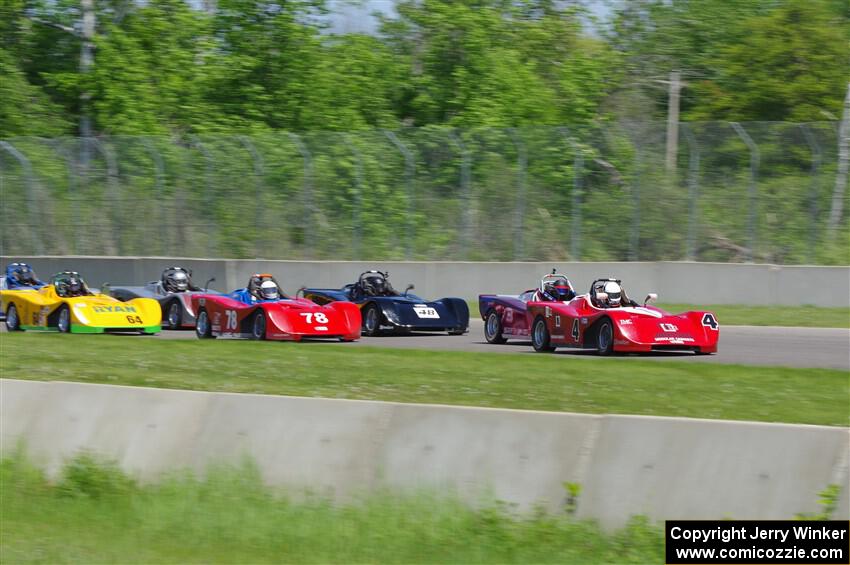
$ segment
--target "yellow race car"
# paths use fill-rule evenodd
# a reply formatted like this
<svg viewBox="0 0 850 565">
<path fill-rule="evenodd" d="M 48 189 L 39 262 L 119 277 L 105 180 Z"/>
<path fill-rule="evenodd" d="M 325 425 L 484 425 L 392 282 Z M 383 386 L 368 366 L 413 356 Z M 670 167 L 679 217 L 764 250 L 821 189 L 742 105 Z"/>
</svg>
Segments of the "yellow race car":
<svg viewBox="0 0 850 565">
<path fill-rule="evenodd" d="M 81 333 L 130 332 L 153 334 L 161 330 L 161 307 L 155 299 L 141 298 L 123 302 L 104 294 L 92 292 L 78 273 L 66 271 L 53 276 L 50 283 L 37 290 L 0 290 L 0 297 L 5 308 L 5 323 L 9 331 L 33 330 Z"/>
</svg>

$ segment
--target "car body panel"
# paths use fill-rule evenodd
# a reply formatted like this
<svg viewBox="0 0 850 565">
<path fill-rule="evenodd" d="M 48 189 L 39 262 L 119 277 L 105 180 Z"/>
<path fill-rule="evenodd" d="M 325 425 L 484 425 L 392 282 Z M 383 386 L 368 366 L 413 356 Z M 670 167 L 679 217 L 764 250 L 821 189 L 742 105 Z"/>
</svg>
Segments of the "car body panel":
<svg viewBox="0 0 850 565">
<path fill-rule="evenodd" d="M 371 296 L 354 299 L 351 290 L 352 284 L 340 289 L 327 289 L 309 288 L 303 289 L 304 297 L 318 304 L 331 304 L 337 302 L 348 302 L 354 304 L 362 311 L 371 304 L 377 305 L 382 315 L 381 329 L 408 331 L 441 331 L 464 332 L 468 330 L 469 320 L 469 309 L 465 301 L 459 298 L 443 298 L 438 300 L 428 301 L 411 294 L 401 294 L 394 296 Z"/>
<path fill-rule="evenodd" d="M 196 319 L 196 313 L 194 304 L 191 296 L 198 294 L 219 294 L 213 291 L 199 291 L 169 292 L 164 289 L 161 281 L 152 281 L 143 286 L 132 286 L 110 287 L 109 291 L 110 295 L 121 301 L 127 301 L 137 298 L 149 298 L 157 301 L 161 307 L 161 315 L 164 321 L 166 319 L 168 306 L 174 301 L 178 301 L 181 307 L 181 313 L 179 327 L 185 329 L 191 329 L 195 327 Z"/>
<path fill-rule="evenodd" d="M 549 332 L 551 345 L 587 348 L 597 348 L 596 333 L 602 320 L 607 319 L 613 323 L 613 350 L 617 352 L 690 351 L 701 353 L 716 353 L 719 337 L 719 324 L 715 315 L 706 311 L 692 311 L 679 314 L 672 314 L 650 305 L 607 308 L 600 308 L 593 305 L 589 294 L 579 296 L 568 302 L 529 302 L 527 306 L 529 318 L 533 321 L 540 317 L 544 319 Z"/>
<path fill-rule="evenodd" d="M 58 331 L 57 318 L 60 308 L 64 305 L 69 306 L 71 322 L 70 333 L 138 332 L 145 333 L 155 333 L 160 331 L 161 313 L 159 304 L 154 300 L 142 298 L 124 302 L 103 294 L 95 294 L 71 297 L 60 297 L 52 285 L 47 285 L 36 291 L 28 290 L 0 290 L 5 314 L 11 304 L 15 305 L 23 330 Z"/>
<path fill-rule="evenodd" d="M 479 310 L 482 320 L 486 320 L 488 314 L 491 310 L 495 311 L 500 318 L 502 330 L 502 339 L 520 339 L 529 340 L 532 319 L 529 315 L 527 305 L 534 295 L 536 290 L 529 290 L 519 295 L 497 295 L 489 294 L 479 295 Z"/>
<path fill-rule="evenodd" d="M 349 341 L 359 339 L 361 322 L 359 309 L 354 304 L 334 303 L 323 306 L 302 298 L 287 298 L 275 301 L 260 301 L 248 303 L 235 299 L 241 290 L 227 295 L 204 293 L 192 293 L 191 298 L 193 311 L 199 313 L 203 308 L 209 317 L 212 335 L 226 337 L 252 337 L 251 325 L 256 314 L 260 309 L 266 317 L 265 339 L 274 340 L 299 341 L 305 338 L 333 338 Z"/>
</svg>

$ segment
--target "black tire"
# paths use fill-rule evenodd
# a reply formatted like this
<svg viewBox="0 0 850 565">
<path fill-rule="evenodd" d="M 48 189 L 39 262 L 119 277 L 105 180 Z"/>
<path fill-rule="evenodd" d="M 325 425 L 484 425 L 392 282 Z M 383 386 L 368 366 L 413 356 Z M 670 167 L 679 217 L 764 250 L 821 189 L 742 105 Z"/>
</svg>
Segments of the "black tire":
<svg viewBox="0 0 850 565">
<path fill-rule="evenodd" d="M 484 336 L 487 342 L 493 344 L 503 344 L 507 342 L 507 339 L 502 336 L 503 329 L 501 317 L 494 309 L 490 309 L 485 316 Z"/>
<path fill-rule="evenodd" d="M 597 332 L 597 346 L 599 355 L 605 356 L 612 355 L 614 346 L 613 331 L 613 325 L 610 319 L 604 318 L 600 323 Z"/>
<path fill-rule="evenodd" d="M 363 319 L 362 331 L 363 335 L 372 337 L 380 334 L 380 327 L 382 315 L 377 305 L 373 303 L 369 303 L 362 311 L 362 321 Z"/>
<path fill-rule="evenodd" d="M 215 337 L 212 333 L 212 331 L 208 313 L 205 309 L 200 309 L 197 316 L 195 330 L 196 336 L 200 339 L 209 339 Z"/>
<path fill-rule="evenodd" d="M 251 339 L 258 340 L 266 340 L 266 331 L 267 323 L 265 314 L 262 309 L 258 309 L 254 314 L 251 319 L 250 325 L 251 329 Z"/>
<path fill-rule="evenodd" d="M 180 300 L 173 300 L 168 302 L 163 310 L 163 321 L 162 328 L 168 330 L 175 330 L 180 329 L 183 316 L 183 309 L 179 301 Z"/>
<path fill-rule="evenodd" d="M 57 328 L 60 333 L 70 333 L 72 324 L 71 322 L 70 309 L 67 304 L 63 304 L 58 310 L 57 315 Z"/>
<path fill-rule="evenodd" d="M 8 332 L 18 331 L 22 331 L 19 315 L 18 315 L 16 306 L 12 302 L 7 309 L 6 313 L 5 322 Z"/>
<path fill-rule="evenodd" d="M 532 326 L 532 344 L 536 352 L 551 352 L 556 349 L 550 343 L 551 337 L 547 326 L 545 320 L 542 316 L 538 316 L 535 320 Z"/>
</svg>

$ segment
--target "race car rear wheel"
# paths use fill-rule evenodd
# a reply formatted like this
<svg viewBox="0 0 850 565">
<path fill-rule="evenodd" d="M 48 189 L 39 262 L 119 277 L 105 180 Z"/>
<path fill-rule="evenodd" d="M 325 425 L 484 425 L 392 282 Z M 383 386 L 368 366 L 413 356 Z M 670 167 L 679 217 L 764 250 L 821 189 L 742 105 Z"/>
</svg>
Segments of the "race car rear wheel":
<svg viewBox="0 0 850 565">
<path fill-rule="evenodd" d="M 363 334 L 367 336 L 375 336 L 379 334 L 380 328 L 381 314 L 376 304 L 370 303 L 364 308 L 363 315 Z"/>
<path fill-rule="evenodd" d="M 8 331 L 22 331 L 19 318 L 15 304 L 10 304 L 7 310 L 6 314 L 5 323 Z"/>
<path fill-rule="evenodd" d="M 59 307 L 57 322 L 57 328 L 60 333 L 69 333 L 71 330 L 71 323 L 70 310 L 66 303 Z"/>
<path fill-rule="evenodd" d="M 600 324 L 597 334 L 597 339 L 598 351 L 600 355 L 610 355 L 613 351 L 614 340 L 613 339 L 613 327 L 611 321 L 606 318 Z"/>
<path fill-rule="evenodd" d="M 182 308 L 178 300 L 173 300 L 167 305 L 164 320 L 163 329 L 172 330 L 176 330 L 180 328 L 182 319 Z"/>
<path fill-rule="evenodd" d="M 263 310 L 258 309 L 252 319 L 251 326 L 252 330 L 251 334 L 251 338 L 257 340 L 262 340 L 266 339 L 266 318 Z"/>
<path fill-rule="evenodd" d="M 208 314 L 205 309 L 201 309 L 198 313 L 195 330 L 198 338 L 201 339 L 213 338 L 211 327 Z"/>
<path fill-rule="evenodd" d="M 532 332 L 532 344 L 536 352 L 552 352 L 556 348 L 550 345 L 550 334 L 543 317 L 537 317 L 534 322 Z"/>
<path fill-rule="evenodd" d="M 507 340 L 502 336 L 503 329 L 501 321 L 501 315 L 492 309 L 487 312 L 485 319 L 484 335 L 487 342 L 493 344 L 504 344 Z"/>
</svg>

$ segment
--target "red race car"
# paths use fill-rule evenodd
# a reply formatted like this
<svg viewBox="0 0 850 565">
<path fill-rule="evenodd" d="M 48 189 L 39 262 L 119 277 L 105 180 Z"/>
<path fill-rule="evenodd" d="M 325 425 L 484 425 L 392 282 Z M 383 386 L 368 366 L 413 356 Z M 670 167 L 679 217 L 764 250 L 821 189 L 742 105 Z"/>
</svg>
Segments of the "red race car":
<svg viewBox="0 0 850 565">
<path fill-rule="evenodd" d="M 221 336 L 259 339 L 299 341 L 305 338 L 335 338 L 345 342 L 360 339 L 361 321 L 360 311 L 355 304 L 346 302 L 334 302 L 321 306 L 307 299 L 287 297 L 271 274 L 255 274 L 250 278 L 248 286 L 226 295 L 198 293 L 191 296 L 193 310 L 197 312 L 196 325 L 196 334 L 201 339 Z"/>
<path fill-rule="evenodd" d="M 490 343 L 498 344 L 504 343 L 509 339 L 518 338 L 528 340 L 533 320 L 529 313 L 528 308 L 529 303 L 538 302 L 558 302 L 570 300 L 576 296 L 572 286 L 567 277 L 554 271 L 550 274 L 545 275 L 541 280 L 538 288 L 528 290 L 519 295 L 499 295 L 485 294 L 479 296 L 479 311 L 485 323 L 484 329 L 485 339 Z"/>
<path fill-rule="evenodd" d="M 597 349 L 602 356 L 615 352 L 688 351 L 698 354 L 716 353 L 719 335 L 719 325 L 714 313 L 703 311 L 689 311 L 676 316 L 647 304 L 658 296 L 650 293 L 642 306 L 628 298 L 618 279 L 606 278 L 593 281 L 589 293 L 575 297 L 565 302 L 552 302 L 530 301 L 527 305 L 527 316 L 531 321 L 531 335 L 533 348 L 539 352 L 552 351 L 559 346 Z"/>
</svg>

